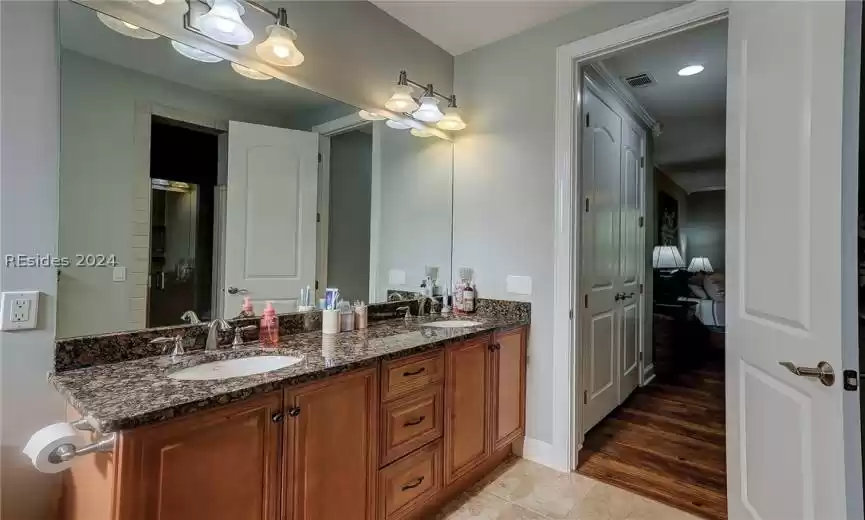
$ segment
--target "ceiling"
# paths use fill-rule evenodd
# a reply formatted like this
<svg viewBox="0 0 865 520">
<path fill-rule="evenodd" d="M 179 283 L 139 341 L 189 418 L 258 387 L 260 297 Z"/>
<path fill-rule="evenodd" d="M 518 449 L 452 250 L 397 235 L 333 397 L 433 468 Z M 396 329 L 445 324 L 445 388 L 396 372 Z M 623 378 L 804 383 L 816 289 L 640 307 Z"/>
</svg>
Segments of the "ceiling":
<svg viewBox="0 0 865 520">
<path fill-rule="evenodd" d="M 61 46 L 94 58 L 181 84 L 241 103 L 252 108 L 281 112 L 288 116 L 328 108 L 342 103 L 322 95 L 277 79 L 258 81 L 243 77 L 233 71 L 227 61 L 211 64 L 192 60 L 182 56 L 173 49 L 168 38 L 163 37 L 153 40 L 141 40 L 122 35 L 106 27 L 96 16 L 96 11 L 64 0 L 59 5 L 58 15 Z M 186 5 L 167 3 L 165 9 L 181 9 L 175 17 L 180 20 Z"/>
<path fill-rule="evenodd" d="M 576 10 L 598 0 L 538 0 L 534 1 L 466 0 L 369 0 L 375 5 L 451 54 L 458 55 L 518 33 Z"/>
<path fill-rule="evenodd" d="M 633 88 L 623 82 L 619 85 L 634 97 L 652 118 L 662 124 L 662 134 L 654 139 L 654 164 L 688 192 L 722 188 L 725 184 L 726 62 L 727 21 L 722 20 L 627 49 L 601 61 L 602 66 L 618 80 L 641 73 L 648 73 L 656 83 L 647 87 Z M 684 77 L 678 76 L 678 70 L 689 64 L 702 64 L 706 69 L 697 75 Z"/>
</svg>

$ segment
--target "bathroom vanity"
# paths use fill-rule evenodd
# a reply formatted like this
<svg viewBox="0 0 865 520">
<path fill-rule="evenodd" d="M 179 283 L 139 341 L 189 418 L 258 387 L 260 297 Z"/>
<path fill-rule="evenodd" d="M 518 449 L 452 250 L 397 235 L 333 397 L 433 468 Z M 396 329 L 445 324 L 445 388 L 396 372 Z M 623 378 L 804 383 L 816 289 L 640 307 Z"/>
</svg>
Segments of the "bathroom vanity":
<svg viewBox="0 0 865 520">
<path fill-rule="evenodd" d="M 177 381 L 168 376 L 191 362 L 170 363 L 165 356 L 71 370 L 52 375 L 52 382 L 75 407 L 70 407 L 70 420 L 84 412 L 105 432 L 118 429 L 114 451 L 82 457 L 64 476 L 63 506 L 67 520 L 309 519 L 320 520 L 424 518 L 481 478 L 511 454 L 512 444 L 523 438 L 525 421 L 526 323 L 505 318 L 478 318 L 476 327 L 453 329 L 428 326 L 439 318 L 380 321 L 366 331 L 340 334 L 331 347 L 320 343 L 329 340 L 318 331 L 285 337 L 276 353 L 301 356 L 302 362 L 267 374 L 210 381 Z M 217 353 L 220 358 L 275 354 L 252 347 Z M 208 356 L 193 354 L 191 359 L 206 363 Z M 181 394 L 185 391 L 197 397 L 190 401 Z"/>
</svg>

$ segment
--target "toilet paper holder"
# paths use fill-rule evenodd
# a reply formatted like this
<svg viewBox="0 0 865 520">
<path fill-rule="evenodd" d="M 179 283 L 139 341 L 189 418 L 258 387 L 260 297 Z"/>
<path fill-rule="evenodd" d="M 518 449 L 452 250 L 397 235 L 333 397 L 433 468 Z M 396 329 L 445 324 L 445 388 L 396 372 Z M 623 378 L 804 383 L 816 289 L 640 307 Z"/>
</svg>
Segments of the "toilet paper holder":
<svg viewBox="0 0 865 520">
<path fill-rule="evenodd" d="M 94 432 L 99 440 L 78 449 L 74 444 L 63 444 L 54 449 L 48 456 L 49 463 L 57 464 L 69 461 L 75 457 L 97 452 L 109 452 L 114 450 L 116 443 L 116 433 L 110 433 L 104 436 L 86 417 L 70 423 L 73 427 L 81 431 L 87 431 Z"/>
</svg>

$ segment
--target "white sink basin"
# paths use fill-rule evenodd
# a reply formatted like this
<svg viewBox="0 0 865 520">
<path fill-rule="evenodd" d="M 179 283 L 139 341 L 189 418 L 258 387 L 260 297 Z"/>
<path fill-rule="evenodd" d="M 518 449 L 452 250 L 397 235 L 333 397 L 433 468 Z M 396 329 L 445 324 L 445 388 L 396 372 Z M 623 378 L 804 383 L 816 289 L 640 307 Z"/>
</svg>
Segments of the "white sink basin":
<svg viewBox="0 0 865 520">
<path fill-rule="evenodd" d="M 168 375 L 169 378 L 181 380 L 215 380 L 246 376 L 277 370 L 299 363 L 303 359 L 295 356 L 255 356 L 210 362 L 186 368 Z"/>
<path fill-rule="evenodd" d="M 448 321 L 442 321 L 425 324 L 423 326 L 429 327 L 440 328 L 460 328 L 471 327 L 481 325 L 481 323 L 473 321 L 459 320 L 452 320 Z"/>
</svg>

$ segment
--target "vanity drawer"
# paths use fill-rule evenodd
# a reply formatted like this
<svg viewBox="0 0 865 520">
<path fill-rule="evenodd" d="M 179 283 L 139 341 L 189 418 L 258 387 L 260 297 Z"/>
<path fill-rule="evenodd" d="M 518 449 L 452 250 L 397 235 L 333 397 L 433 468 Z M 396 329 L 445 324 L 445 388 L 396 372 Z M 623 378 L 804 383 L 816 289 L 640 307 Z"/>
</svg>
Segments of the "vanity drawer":
<svg viewBox="0 0 865 520">
<path fill-rule="evenodd" d="M 383 520 L 395 520 L 404 518 L 414 511 L 442 488 L 443 481 L 442 460 L 442 446 L 441 441 L 437 441 L 424 447 L 404 458 L 379 471 L 379 508 L 378 519 Z"/>
<path fill-rule="evenodd" d="M 385 465 L 405 455 L 415 449 L 433 440 L 441 438 L 443 434 L 443 385 L 437 384 L 421 391 L 383 405 L 381 415 L 381 465 Z"/>
<path fill-rule="evenodd" d="M 444 349 L 438 349 L 436 351 L 384 362 L 382 372 L 382 401 L 388 401 L 422 388 L 428 385 L 442 381 L 444 376 Z"/>
</svg>

